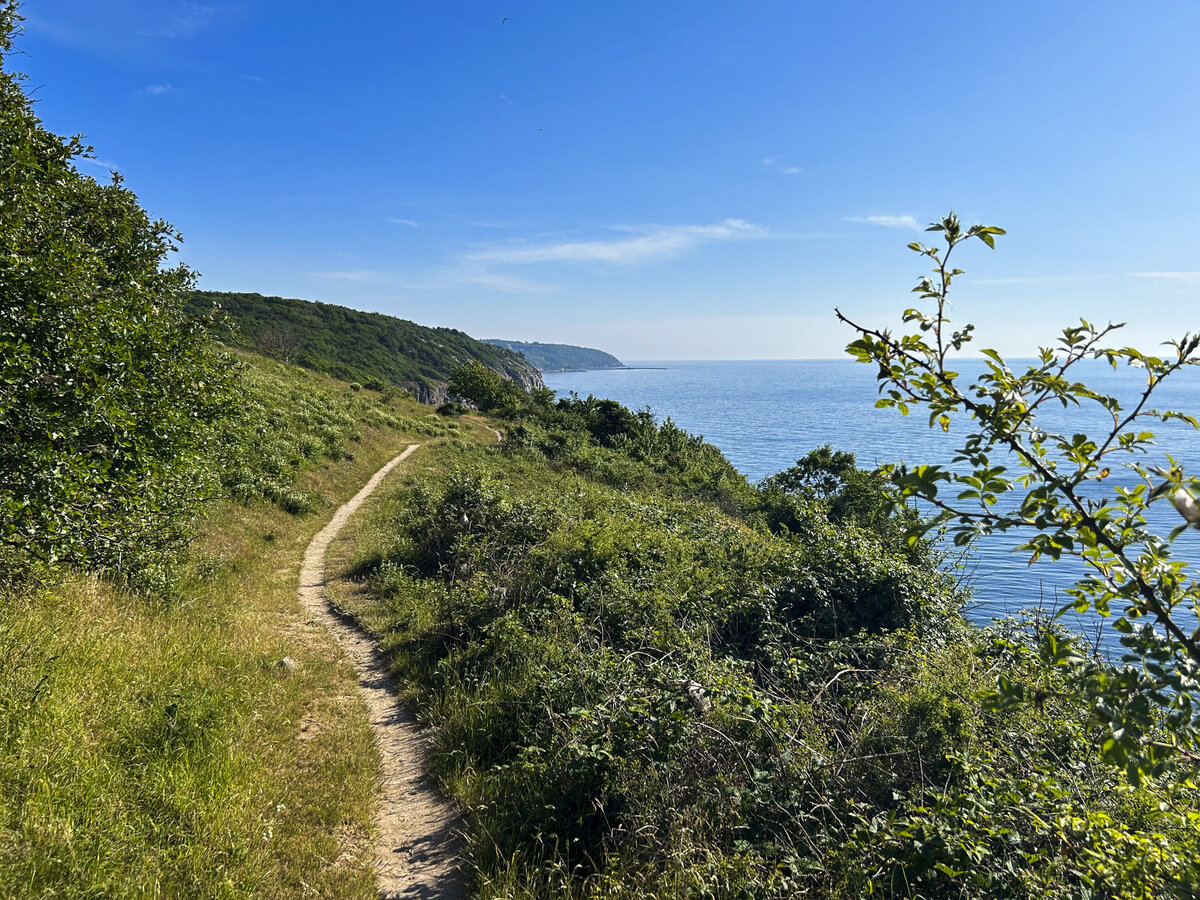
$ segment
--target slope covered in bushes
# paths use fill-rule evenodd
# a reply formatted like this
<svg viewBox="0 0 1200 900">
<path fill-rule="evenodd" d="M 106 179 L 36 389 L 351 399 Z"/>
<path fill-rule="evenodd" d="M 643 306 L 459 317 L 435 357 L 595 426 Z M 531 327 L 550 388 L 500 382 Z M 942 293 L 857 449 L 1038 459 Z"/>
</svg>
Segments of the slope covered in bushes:
<svg viewBox="0 0 1200 900">
<path fill-rule="evenodd" d="M 426 327 L 387 315 L 359 311 L 331 304 L 246 293 L 196 291 L 190 297 L 190 308 L 197 316 L 208 316 L 215 306 L 227 313 L 235 327 L 231 334 L 221 330 L 220 337 L 233 345 L 306 367 L 349 382 L 392 384 L 409 391 L 422 402 L 433 403 L 446 400 L 446 385 L 453 367 L 477 361 L 527 389 L 543 386 L 537 369 L 513 352 L 476 340 L 456 329 Z"/>
<path fill-rule="evenodd" d="M 469 811 L 477 895 L 528 897 L 1189 897 L 1197 884 L 1195 789 L 1185 778 L 1137 786 L 1099 759 L 1099 721 L 1052 658 L 1039 657 L 1029 630 L 1011 623 L 982 630 L 959 616 L 962 597 L 933 546 L 905 540 L 906 510 L 889 510 L 877 478 L 854 468 L 850 456 L 820 449 L 758 489 L 746 484 L 716 451 L 673 427 L 596 399 L 534 400 L 511 418 L 509 439 L 498 449 L 443 446 L 428 453 L 359 531 L 360 552 L 347 574 L 370 585 L 356 611 L 379 632 L 418 712 L 436 729 L 436 771 Z M 1000 678 L 1039 685 L 1038 703 L 1006 706 L 985 699 Z"/>
</svg>

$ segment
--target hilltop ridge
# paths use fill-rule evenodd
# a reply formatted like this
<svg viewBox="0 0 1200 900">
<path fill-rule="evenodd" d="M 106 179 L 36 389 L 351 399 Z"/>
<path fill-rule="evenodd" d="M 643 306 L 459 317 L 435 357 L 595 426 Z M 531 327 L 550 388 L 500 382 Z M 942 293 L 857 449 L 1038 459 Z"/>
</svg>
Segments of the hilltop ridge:
<svg viewBox="0 0 1200 900">
<path fill-rule="evenodd" d="M 529 362 L 543 372 L 559 372 L 617 368 L 625 368 L 624 363 L 612 355 L 600 350 L 565 344 L 514 341 L 490 338 L 485 338 L 484 342 L 521 354 Z"/>
<path fill-rule="evenodd" d="M 294 363 L 346 381 L 382 381 L 405 388 L 423 403 L 439 403 L 447 399 L 447 385 L 453 367 L 477 361 L 528 390 L 545 386 L 535 366 L 510 350 L 477 340 L 456 329 L 424 326 L 385 314 L 359 311 L 334 304 L 250 293 L 194 291 L 189 300 L 189 311 L 202 316 L 218 305 L 236 325 L 232 336 L 222 335 L 222 339 L 236 347 L 257 352 L 281 361 Z"/>
</svg>

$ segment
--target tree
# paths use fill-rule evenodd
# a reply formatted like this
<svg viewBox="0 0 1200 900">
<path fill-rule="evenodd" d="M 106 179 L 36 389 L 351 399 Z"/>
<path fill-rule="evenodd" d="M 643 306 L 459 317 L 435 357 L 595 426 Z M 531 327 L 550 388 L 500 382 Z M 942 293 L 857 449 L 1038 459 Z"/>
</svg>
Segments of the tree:
<svg viewBox="0 0 1200 900">
<path fill-rule="evenodd" d="M 1125 767 L 1131 780 L 1158 773 L 1183 759 L 1195 760 L 1200 729 L 1197 714 L 1200 632 L 1194 625 L 1200 586 L 1172 552 L 1173 544 L 1199 515 L 1190 517 L 1200 485 L 1173 462 L 1168 470 L 1139 462 L 1155 440 L 1144 422 L 1179 420 L 1196 428 L 1197 420 L 1180 412 L 1152 408 L 1151 399 L 1164 380 L 1199 362 L 1200 336 L 1183 335 L 1163 358 L 1107 343 L 1119 325 L 1096 326 L 1086 321 L 1065 329 L 1056 346 L 1039 349 L 1036 363 L 1017 373 L 995 350 L 983 350 L 984 372 L 970 382 L 953 368 L 951 356 L 972 341 L 973 325 L 953 326 L 947 315 L 949 290 L 961 271 L 948 263 L 958 245 L 976 238 L 991 247 L 1004 229 L 979 225 L 964 229 L 953 212 L 925 230 L 942 235 L 944 248 L 913 242 L 908 247 L 933 263 L 933 275 L 922 277 L 914 290 L 931 308 L 906 310 L 902 320 L 916 330 L 900 335 L 859 325 L 837 312 L 860 336 L 846 348 L 859 361 L 877 366 L 882 408 L 927 408 L 930 425 L 948 430 L 953 419 L 967 420 L 969 430 L 953 460 L 955 467 L 899 464 L 883 468 L 899 499 L 918 498 L 934 511 L 913 533 L 944 525 L 960 546 L 991 532 L 1021 530 L 1030 535 L 1021 547 L 1032 559 L 1077 555 L 1091 571 L 1070 589 L 1067 607 L 1111 617 L 1126 652 L 1119 666 L 1091 658 L 1054 629 L 1043 634 L 1042 652 L 1050 663 L 1074 674 L 1108 731 L 1101 753 L 1108 761 Z M 1130 405 L 1075 380 L 1077 364 L 1088 358 L 1137 367 L 1146 373 L 1146 385 Z M 1098 435 L 1053 433 L 1039 425 L 1039 413 L 1056 402 L 1064 407 L 1096 406 L 1112 424 Z M 1185 521 L 1164 538 L 1146 525 L 1149 504 L 1167 498 L 1184 514 Z M 994 700 L 999 703 L 1044 699 L 1044 685 L 1000 683 Z M 1112 485 L 1113 468 L 1120 463 L 1138 475 L 1134 487 Z"/>
<path fill-rule="evenodd" d="M 459 366 L 451 370 L 449 385 L 450 391 L 461 399 L 471 402 L 480 410 L 486 412 L 513 412 L 520 406 L 525 394 L 517 384 L 503 377 L 497 372 L 478 361 L 474 361 L 470 364 Z"/>
<path fill-rule="evenodd" d="M 78 172 L 72 162 L 91 153 L 78 137 L 63 139 L 42 127 L 22 89 L 22 75 L 0 70 L 0 341 L 0 539 L 8 568 L 19 568 L 32 558 L 131 572 L 182 543 L 195 503 L 211 486 L 203 459 L 208 427 L 228 409 L 230 366 L 211 346 L 200 323 L 184 309 L 194 276 L 185 266 L 163 267 L 179 236 L 165 221 L 151 221 L 115 172 L 105 185 Z M 0 51 L 9 52 L 20 17 L 12 0 L 0 7 Z"/>
</svg>

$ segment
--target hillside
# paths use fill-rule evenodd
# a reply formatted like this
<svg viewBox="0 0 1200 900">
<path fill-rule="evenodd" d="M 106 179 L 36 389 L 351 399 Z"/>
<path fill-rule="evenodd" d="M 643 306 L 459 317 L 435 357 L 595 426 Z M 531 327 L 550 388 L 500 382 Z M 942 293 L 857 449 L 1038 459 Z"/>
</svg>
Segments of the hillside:
<svg viewBox="0 0 1200 900">
<path fill-rule="evenodd" d="M 488 338 L 484 342 L 524 355 L 525 359 L 542 372 L 558 372 L 618 368 L 623 368 L 624 364 L 617 358 L 600 350 L 564 344 L 513 341 Z"/>
<path fill-rule="evenodd" d="M 426 404 L 446 400 L 446 386 L 451 368 L 476 360 L 528 389 L 544 386 L 536 367 L 509 350 L 476 340 L 459 330 L 427 327 L 380 313 L 363 312 L 327 303 L 246 293 L 195 291 L 189 300 L 189 310 L 198 315 L 206 314 L 215 304 L 228 313 L 236 326 L 232 337 L 222 334 L 222 339 L 240 348 L 254 351 L 285 362 L 292 362 L 339 379 L 362 382 L 383 381 L 402 387 Z"/>
</svg>

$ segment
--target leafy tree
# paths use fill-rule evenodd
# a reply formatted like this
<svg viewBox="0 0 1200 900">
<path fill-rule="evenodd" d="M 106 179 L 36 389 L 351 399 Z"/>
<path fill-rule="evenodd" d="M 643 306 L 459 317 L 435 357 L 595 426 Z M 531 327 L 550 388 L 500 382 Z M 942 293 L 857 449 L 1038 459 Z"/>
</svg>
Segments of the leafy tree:
<svg viewBox="0 0 1200 900">
<path fill-rule="evenodd" d="M 829 505 L 830 520 L 839 523 L 855 522 L 861 525 L 872 525 L 895 515 L 905 519 L 912 514 L 910 508 L 890 505 L 884 490 L 886 483 L 878 473 L 858 468 L 853 452 L 836 450 L 827 444 L 809 452 L 793 466 L 764 479 L 761 486 L 766 493 L 777 491 L 803 498 L 819 500 Z"/>
<path fill-rule="evenodd" d="M 504 413 L 514 412 L 521 406 L 524 399 L 524 391 L 514 382 L 506 379 L 497 372 L 480 362 L 475 361 L 468 365 L 452 368 L 449 384 L 451 392 L 461 398 L 474 404 L 481 410 L 487 412 L 498 411 Z"/>
<path fill-rule="evenodd" d="M 1018 530 L 1029 534 L 1022 547 L 1032 559 L 1075 555 L 1091 569 L 1070 591 L 1069 608 L 1110 616 L 1127 652 L 1120 667 L 1092 659 L 1055 629 L 1046 631 L 1042 651 L 1052 666 L 1073 672 L 1108 731 L 1101 753 L 1110 762 L 1124 766 L 1131 780 L 1158 773 L 1181 758 L 1194 759 L 1200 732 L 1196 709 L 1200 650 L 1200 632 L 1194 625 L 1200 586 L 1172 552 L 1174 540 L 1200 517 L 1195 500 L 1199 483 L 1174 465 L 1168 471 L 1138 462 L 1155 440 L 1144 422 L 1179 420 L 1196 428 L 1196 419 L 1179 412 L 1153 408 L 1153 396 L 1164 380 L 1199 361 L 1200 336 L 1184 335 L 1163 358 L 1107 343 L 1119 325 L 1096 326 L 1086 321 L 1065 329 L 1056 346 L 1040 349 L 1035 363 L 1018 372 L 993 350 L 983 350 L 984 372 L 972 381 L 955 370 L 950 355 L 971 342 L 973 325 L 953 326 L 947 315 L 949 288 L 962 271 L 949 265 L 957 245 L 976 238 L 991 247 L 1004 229 L 975 225 L 965 229 L 953 212 L 926 230 L 942 235 L 944 248 L 913 242 L 908 247 L 933 263 L 933 276 L 922 277 L 914 290 L 930 307 L 906 309 L 902 320 L 916 330 L 900 335 L 859 325 L 837 313 L 861 335 L 846 348 L 861 362 L 877 365 L 882 408 L 928 408 L 930 425 L 948 430 L 954 417 L 970 424 L 954 459 L 955 467 L 898 464 L 883 469 L 900 498 L 919 498 L 936 513 L 914 531 L 945 525 L 960 545 L 992 532 Z M 1146 384 L 1131 404 L 1089 387 L 1076 379 L 1078 363 L 1089 358 L 1138 367 L 1146 373 Z M 1039 415 L 1051 405 L 1098 408 L 1109 423 L 1098 435 L 1056 433 L 1040 424 Z M 1155 533 L 1146 525 L 1149 505 L 1169 497 L 1186 520 L 1166 537 Z M 1045 700 L 1047 685 L 1013 683 L 1001 678 L 996 701 Z M 1114 484 L 1113 471 L 1120 463 L 1137 475 L 1140 482 L 1131 487 Z"/>
<path fill-rule="evenodd" d="M 184 266 L 163 267 L 179 236 L 167 223 L 150 219 L 115 172 L 107 185 L 79 173 L 72 162 L 91 153 L 78 137 L 63 139 L 42 127 L 22 89 L 22 75 L 0 70 L 0 356 L 0 536 L 8 566 L 19 568 L 32 558 L 133 571 L 181 542 L 194 502 L 207 491 L 203 459 L 207 427 L 226 411 L 230 366 L 210 348 L 202 325 L 184 310 L 193 275 Z M 0 7 L 0 49 L 9 52 L 19 19 L 15 2 Z"/>
</svg>

